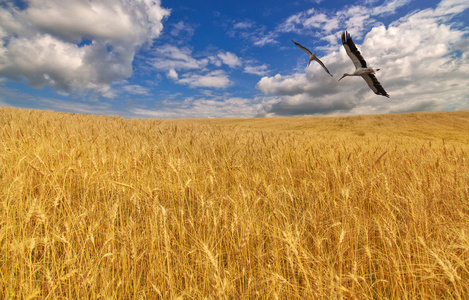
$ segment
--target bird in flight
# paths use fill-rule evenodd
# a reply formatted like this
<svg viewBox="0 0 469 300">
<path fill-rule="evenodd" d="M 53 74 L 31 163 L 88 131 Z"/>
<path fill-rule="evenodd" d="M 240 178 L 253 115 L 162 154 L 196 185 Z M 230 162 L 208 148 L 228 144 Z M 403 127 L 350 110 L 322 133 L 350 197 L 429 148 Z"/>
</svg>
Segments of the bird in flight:
<svg viewBox="0 0 469 300">
<path fill-rule="evenodd" d="M 375 94 L 384 96 L 389 98 L 389 96 L 375 76 L 375 72 L 380 70 L 367 67 L 367 64 L 351 38 L 349 33 L 346 31 L 342 33 L 342 43 L 348 55 L 354 64 L 356 69 L 352 74 L 346 73 L 339 79 L 339 81 L 347 76 L 360 76 L 367 82 L 368 86 L 372 89 Z"/>
<path fill-rule="evenodd" d="M 292 40 L 293 43 L 301 49 L 305 51 L 309 56 L 309 59 L 308 66 L 310 65 L 311 61 L 315 60 L 315 61 L 319 63 L 330 76 L 333 76 L 329 71 L 325 65 L 324 66 L 323 62 L 316 57 L 315 53 L 313 53 L 309 50 L 301 45 L 297 43 Z"/>
</svg>

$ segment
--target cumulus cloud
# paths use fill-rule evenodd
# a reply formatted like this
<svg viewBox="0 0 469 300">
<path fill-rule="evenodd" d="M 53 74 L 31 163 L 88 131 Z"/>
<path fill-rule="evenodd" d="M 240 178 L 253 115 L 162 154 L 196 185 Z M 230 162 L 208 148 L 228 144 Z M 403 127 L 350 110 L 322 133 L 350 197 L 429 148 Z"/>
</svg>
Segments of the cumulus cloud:
<svg viewBox="0 0 469 300">
<path fill-rule="evenodd" d="M 355 107 L 355 99 L 349 98 L 345 102 L 343 98 L 335 97 L 328 95 L 319 98 L 315 101 L 311 101 L 311 97 L 307 94 L 299 94 L 281 99 L 272 99 L 264 103 L 264 112 L 257 115 L 260 116 L 279 116 L 277 115 L 286 116 L 311 115 L 334 114 L 339 115 Z"/>
<path fill-rule="evenodd" d="M 201 53 L 194 54 L 190 48 L 184 46 L 180 47 L 173 45 L 165 44 L 154 49 L 152 52 L 153 57 L 149 59 L 149 63 L 155 70 L 166 72 L 166 77 L 172 79 L 177 83 L 187 85 L 192 88 L 213 88 L 217 89 L 226 88 L 234 84 L 225 70 L 219 68 L 227 67 L 231 69 L 243 69 L 244 73 L 263 75 L 267 74 L 267 65 L 256 65 L 255 60 L 244 59 L 229 51 L 219 50 L 208 50 Z M 213 70 L 214 65 L 217 69 Z"/>
<path fill-rule="evenodd" d="M 211 64 L 219 67 L 225 64 L 231 67 L 235 67 L 241 65 L 241 59 L 233 53 L 225 51 L 220 51 L 214 55 L 210 55 L 197 59 L 194 56 L 191 49 L 187 47 L 179 47 L 167 44 L 157 47 L 153 52 L 154 57 L 150 61 L 151 66 L 156 70 L 166 72 L 166 77 L 171 79 L 180 84 L 186 85 L 192 88 L 213 88 L 218 89 L 225 88 L 233 84 L 228 75 L 225 71 L 220 69 L 210 71 L 207 65 Z"/>
<path fill-rule="evenodd" d="M 136 1 L 112 0 L 94 1 L 68 0 L 33 0 L 23 9 L 11 4 L 0 6 L 0 75 L 15 80 L 25 79 L 33 88 L 48 85 L 61 92 L 96 92 L 108 98 L 115 95 L 110 89 L 113 81 L 129 77 L 132 73 L 132 61 L 139 48 L 158 37 L 163 27 L 162 20 L 169 15 L 169 10 L 162 8 L 159 1 L 141 0 Z"/>
<path fill-rule="evenodd" d="M 357 43 L 357 39 L 352 35 L 360 51 L 370 66 L 380 68 L 377 77 L 387 92 L 391 95 L 390 99 L 375 95 L 369 88 L 363 79 L 355 77 L 348 77 L 338 83 L 336 78 L 346 72 L 351 73 L 355 68 L 341 45 L 321 59 L 336 77 L 328 78 L 321 73 L 320 67 L 316 64 L 306 69 L 306 73 L 297 73 L 290 75 L 277 75 L 270 77 L 264 77 L 257 83 L 256 88 L 263 92 L 266 96 L 262 115 L 321 114 L 351 114 L 401 112 L 424 110 L 462 109 L 467 107 L 467 93 L 469 65 L 469 51 L 464 41 L 469 32 L 449 26 L 445 21 L 469 8 L 469 3 L 461 0 L 444 0 L 434 9 L 427 9 L 409 14 L 390 24 L 387 28 L 383 25 L 374 26 L 365 36 L 362 44 Z"/>
<path fill-rule="evenodd" d="M 358 95 L 348 95 L 349 91 L 340 89 L 336 79 L 332 78 L 326 74 L 322 74 L 320 68 L 311 68 L 305 73 L 297 73 L 292 75 L 284 76 L 278 74 L 272 77 L 263 77 L 255 87 L 267 95 L 274 95 L 265 99 L 264 106 L 264 112 L 259 116 L 269 116 L 280 115 L 284 116 L 297 115 L 304 115 L 327 114 L 333 113 L 340 114 L 348 111 L 355 106 L 359 99 Z"/>
</svg>

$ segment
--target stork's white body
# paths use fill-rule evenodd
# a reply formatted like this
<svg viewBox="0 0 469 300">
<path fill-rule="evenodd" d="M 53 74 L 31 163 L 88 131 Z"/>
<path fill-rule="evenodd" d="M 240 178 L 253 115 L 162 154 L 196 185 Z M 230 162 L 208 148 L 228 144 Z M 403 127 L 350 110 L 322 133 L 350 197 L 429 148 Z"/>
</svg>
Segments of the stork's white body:
<svg viewBox="0 0 469 300">
<path fill-rule="evenodd" d="M 351 74 L 345 73 L 349 76 L 361 76 L 371 74 L 375 74 L 376 71 L 372 68 L 360 68 L 362 67 L 358 68 Z"/>
<path fill-rule="evenodd" d="M 346 73 L 339 79 L 339 81 L 347 76 L 360 76 L 367 82 L 368 86 L 372 89 L 375 94 L 384 96 L 389 98 L 389 96 L 377 79 L 374 75 L 380 69 L 375 69 L 368 67 L 366 62 L 356 47 L 353 41 L 350 36 L 348 32 L 342 32 L 342 42 L 345 50 L 348 55 L 354 64 L 356 69 L 352 74 Z"/>
</svg>

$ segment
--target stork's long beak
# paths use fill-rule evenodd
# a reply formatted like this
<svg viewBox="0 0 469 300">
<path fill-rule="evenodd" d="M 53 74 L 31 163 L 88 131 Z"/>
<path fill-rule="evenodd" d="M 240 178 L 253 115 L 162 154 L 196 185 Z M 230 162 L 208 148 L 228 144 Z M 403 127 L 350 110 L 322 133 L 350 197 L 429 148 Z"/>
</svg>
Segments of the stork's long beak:
<svg viewBox="0 0 469 300">
<path fill-rule="evenodd" d="M 338 82 L 339 81 L 345 77 L 346 77 L 346 74 L 345 74 L 340 78 L 339 78 Z"/>
</svg>

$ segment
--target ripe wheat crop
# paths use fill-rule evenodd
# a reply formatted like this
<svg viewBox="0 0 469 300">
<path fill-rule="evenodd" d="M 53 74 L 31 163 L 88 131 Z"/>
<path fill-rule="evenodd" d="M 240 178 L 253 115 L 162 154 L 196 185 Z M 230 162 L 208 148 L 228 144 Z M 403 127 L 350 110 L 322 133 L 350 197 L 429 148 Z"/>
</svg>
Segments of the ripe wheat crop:
<svg viewBox="0 0 469 300">
<path fill-rule="evenodd" d="M 469 112 L 443 112 L 341 117 L 199 120 L 144 120 L 4 108 L 0 108 L 0 298 L 7 299 L 283 299 L 467 299 L 469 295 Z"/>
</svg>

